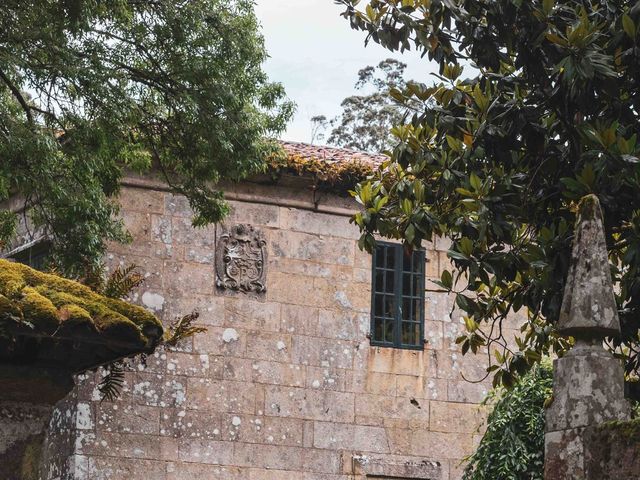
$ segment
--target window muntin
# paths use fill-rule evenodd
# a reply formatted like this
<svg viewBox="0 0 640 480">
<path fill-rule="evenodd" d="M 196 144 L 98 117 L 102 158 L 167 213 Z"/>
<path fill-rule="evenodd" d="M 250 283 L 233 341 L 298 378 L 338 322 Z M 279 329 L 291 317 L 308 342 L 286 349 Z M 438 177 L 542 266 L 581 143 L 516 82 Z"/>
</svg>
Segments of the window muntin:
<svg viewBox="0 0 640 480">
<path fill-rule="evenodd" d="M 373 255 L 372 282 L 371 345 L 422 350 L 424 334 L 424 308 L 425 254 L 424 250 L 406 251 L 402 245 L 378 241 Z"/>
</svg>

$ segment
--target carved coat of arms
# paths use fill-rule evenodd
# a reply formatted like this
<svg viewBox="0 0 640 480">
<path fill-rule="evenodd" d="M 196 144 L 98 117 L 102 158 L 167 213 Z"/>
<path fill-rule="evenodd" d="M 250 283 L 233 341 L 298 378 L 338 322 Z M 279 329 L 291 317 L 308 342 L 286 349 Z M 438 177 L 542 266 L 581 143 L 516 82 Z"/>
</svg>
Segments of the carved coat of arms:
<svg viewBox="0 0 640 480">
<path fill-rule="evenodd" d="M 222 289 L 251 293 L 261 293 L 266 291 L 266 266 L 267 260 L 266 241 L 262 233 L 250 225 L 240 224 L 223 231 L 218 240 L 216 251 L 216 285 Z"/>
</svg>

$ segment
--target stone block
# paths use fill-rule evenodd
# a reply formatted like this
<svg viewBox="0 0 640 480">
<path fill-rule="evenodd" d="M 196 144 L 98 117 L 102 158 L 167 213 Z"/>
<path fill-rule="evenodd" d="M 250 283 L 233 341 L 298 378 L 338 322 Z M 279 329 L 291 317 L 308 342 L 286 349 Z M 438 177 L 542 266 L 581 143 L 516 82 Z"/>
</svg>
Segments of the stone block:
<svg viewBox="0 0 640 480">
<path fill-rule="evenodd" d="M 395 374 L 378 372 L 363 370 L 355 370 L 353 373 L 352 392 L 361 393 L 387 395 L 395 395 L 396 391 L 396 381 L 397 377 Z"/>
<path fill-rule="evenodd" d="M 443 349 L 444 345 L 444 325 L 448 325 L 443 322 L 439 321 L 435 321 L 425 320 L 424 325 L 424 334 L 426 341 L 425 348 L 432 350 L 439 350 Z"/>
<path fill-rule="evenodd" d="M 171 217 L 167 215 L 161 215 L 153 214 L 151 217 L 151 239 L 155 242 L 159 242 L 168 245 L 172 245 L 172 224 Z M 137 240 L 134 236 L 134 241 Z"/>
<path fill-rule="evenodd" d="M 360 315 L 341 309 L 320 309 L 316 329 L 316 335 L 334 338 L 342 340 L 357 340 L 362 334 L 360 330 Z"/>
<path fill-rule="evenodd" d="M 268 232 L 269 252 L 275 257 L 282 257 L 328 264 L 341 265 L 353 265 L 355 244 L 353 240 L 324 235 L 315 235 L 281 230 Z"/>
<path fill-rule="evenodd" d="M 412 455 L 422 456 L 428 459 L 436 459 L 441 462 L 445 460 L 459 460 L 466 457 L 473 452 L 472 438 L 469 434 L 455 433 L 432 432 L 425 429 L 417 429 L 412 431 L 412 438 L 410 452 L 408 452 Z"/>
<path fill-rule="evenodd" d="M 255 362 L 251 359 L 228 357 L 224 357 L 223 379 L 244 382 L 248 382 L 252 381 L 253 375 L 253 364 Z"/>
<path fill-rule="evenodd" d="M 396 378 L 396 395 L 400 397 L 420 399 L 431 400 L 447 400 L 447 384 L 446 380 L 438 379 L 425 376 L 399 375 Z"/>
<path fill-rule="evenodd" d="M 166 213 L 172 216 L 183 217 L 187 217 L 191 218 L 193 216 L 193 212 L 189 205 L 188 199 L 182 195 L 178 195 L 170 193 L 164 193 L 164 209 Z"/>
<path fill-rule="evenodd" d="M 349 217 L 292 208 L 280 207 L 280 228 L 284 230 L 288 230 L 319 235 L 325 235 L 329 233 L 333 236 L 356 240 L 359 238 L 360 234 L 358 227 L 350 222 Z"/>
<path fill-rule="evenodd" d="M 473 383 L 463 380 L 449 380 L 447 383 L 447 398 L 450 402 L 473 403 L 477 404 L 483 402 L 491 388 L 490 380 L 479 383 Z"/>
<path fill-rule="evenodd" d="M 370 416 L 381 419 L 402 419 L 417 422 L 421 425 L 427 425 L 429 420 L 429 402 L 426 400 L 420 400 L 413 398 L 408 398 L 389 396 L 362 394 L 358 394 L 355 400 L 355 414 L 361 416 Z"/>
<path fill-rule="evenodd" d="M 182 244 L 188 246 L 215 247 L 216 231 L 215 225 L 211 225 L 197 228 L 193 226 L 191 217 L 173 217 L 171 223 L 172 227 L 171 236 L 174 244 Z"/>
<path fill-rule="evenodd" d="M 96 420 L 97 429 L 109 432 L 120 433 L 129 433 L 151 435 L 159 435 L 159 431 L 160 409 L 155 407 L 138 405 L 129 405 L 118 402 L 112 403 L 103 402 L 96 405 Z"/>
<path fill-rule="evenodd" d="M 182 438 L 179 442 L 179 457 L 180 461 L 204 464 L 233 465 L 233 456 L 234 444 L 229 442 L 214 441 L 210 439 L 192 438 Z"/>
<path fill-rule="evenodd" d="M 429 357 L 424 351 L 376 347 L 370 347 L 369 352 L 368 365 L 368 369 L 373 372 L 410 375 L 420 376 L 428 373 L 428 367 Z"/>
<path fill-rule="evenodd" d="M 118 198 L 119 203 L 122 205 L 123 210 L 141 212 L 146 214 L 150 213 L 163 214 L 165 205 L 164 193 L 160 191 L 131 187 L 125 187 L 120 190 Z"/>
<path fill-rule="evenodd" d="M 472 434 L 478 430 L 482 423 L 485 417 L 485 412 L 476 404 L 453 403 L 442 401 L 430 401 L 430 411 L 429 430 L 437 432 L 466 433 Z"/>
<path fill-rule="evenodd" d="M 94 434 L 81 436 L 76 439 L 76 454 L 87 455 L 103 455 L 108 452 L 109 456 L 116 457 L 136 459 L 143 459 L 160 460 L 162 456 L 161 447 L 158 436 L 146 435 L 116 433 L 101 431 Z"/>
<path fill-rule="evenodd" d="M 155 480 L 166 480 L 166 469 L 165 462 L 139 459 L 131 459 L 103 456 L 93 456 L 89 458 L 88 473 L 85 480 L 147 480 L 152 478 Z"/>
<path fill-rule="evenodd" d="M 191 410 L 180 408 L 163 408 L 161 413 L 160 428 L 160 435 L 175 438 L 198 438 L 220 440 L 222 437 L 221 431 L 222 425 L 222 420 L 221 415 L 214 414 L 210 411 L 198 410 Z"/>
<path fill-rule="evenodd" d="M 313 389 L 348 391 L 350 391 L 352 380 L 351 382 L 352 374 L 350 370 L 336 368 L 322 367 L 306 366 L 306 387 Z"/>
<path fill-rule="evenodd" d="M 365 426 L 333 423 L 314 422 L 314 447 L 335 450 L 354 450 L 364 452 L 387 453 L 389 449 L 385 428 Z"/>
<path fill-rule="evenodd" d="M 237 415 L 228 414 L 224 416 L 223 425 L 223 434 L 227 440 L 232 441 L 254 444 L 261 444 L 291 446 L 303 447 L 303 437 L 304 421 L 299 419 L 278 417 L 245 415 Z"/>
<path fill-rule="evenodd" d="M 573 429 L 602 423 L 608 421 L 630 419 L 630 404 L 624 397 L 624 378 L 621 363 L 599 345 L 587 345 L 577 344 L 564 357 L 554 360 L 553 401 L 546 411 L 546 431 L 550 432 Z"/>
<path fill-rule="evenodd" d="M 257 226 L 278 228 L 280 222 L 280 215 L 281 209 L 277 206 L 258 203 L 254 203 L 234 201 L 229 201 L 230 210 L 229 215 L 224 219 L 225 223 L 234 224 L 243 223 Z"/>
<path fill-rule="evenodd" d="M 267 291 L 267 301 L 304 306 L 318 306 L 319 300 L 317 296 L 318 294 L 314 287 L 314 277 L 276 272 L 268 272 Z M 322 304 L 329 303 L 324 298 Z"/>
<path fill-rule="evenodd" d="M 279 362 L 289 362 L 291 359 L 292 345 L 291 335 L 280 333 L 266 333 L 258 331 L 253 331 L 247 333 L 247 345 L 246 356 L 249 358 L 264 360 L 269 360 Z"/>
<path fill-rule="evenodd" d="M 280 328 L 281 314 L 281 304 L 277 303 L 261 302 L 254 299 L 246 298 L 235 298 L 227 297 L 224 302 L 224 327 L 240 328 L 250 330 L 258 330 L 262 332 L 278 332 Z"/>
<path fill-rule="evenodd" d="M 226 411 L 226 402 L 227 394 L 226 383 L 219 380 L 214 380 L 202 378 L 188 378 L 186 397 L 187 395 L 187 407 L 193 409 L 222 412 Z"/>
<path fill-rule="evenodd" d="M 194 336 L 193 340 L 195 352 L 238 357 L 244 357 L 245 355 L 248 335 L 247 331 L 229 327 L 225 328 L 221 327 L 208 327 L 207 331 Z"/>
<path fill-rule="evenodd" d="M 352 342 L 314 337 L 295 335 L 292 338 L 292 354 L 291 358 L 292 362 L 298 364 L 334 368 L 345 368 L 349 369 L 353 367 L 353 358 L 356 350 L 355 346 Z"/>
<path fill-rule="evenodd" d="M 317 330 L 319 312 L 318 308 L 306 306 L 283 304 L 282 306 L 280 330 L 285 333 L 301 335 L 308 335 L 315 334 Z"/>
<path fill-rule="evenodd" d="M 166 317 L 168 321 L 173 321 L 195 311 L 199 314 L 197 324 L 204 326 L 223 326 L 225 311 L 225 298 L 209 295 L 200 295 L 185 291 L 178 294 L 173 294 L 165 298 L 165 307 Z"/>
<path fill-rule="evenodd" d="M 243 470 L 237 467 L 226 466 L 212 464 L 183 462 L 175 462 L 167 465 L 167 472 L 166 480 L 247 480 Z"/>
<path fill-rule="evenodd" d="M 195 294 L 213 294 L 215 283 L 215 274 L 213 266 L 203 264 L 180 262 L 166 261 L 164 264 L 164 285 L 165 289 L 179 295 L 186 291 Z"/>
<path fill-rule="evenodd" d="M 304 454 L 303 463 L 303 472 L 310 472 L 328 474 L 337 474 L 341 472 L 342 468 L 342 457 L 339 451 L 312 449 L 306 449 Z"/>
<path fill-rule="evenodd" d="M 270 386 L 265 389 L 265 406 L 267 415 L 299 418 L 304 419 L 331 421 L 347 423 L 354 421 L 354 394 L 322 390 L 317 391 L 300 388 Z"/>
<path fill-rule="evenodd" d="M 256 406 L 256 402 L 257 386 L 253 384 L 248 384 L 241 382 L 235 382 L 225 381 L 224 386 L 227 393 L 225 405 L 226 407 L 225 411 L 238 414 L 255 414 L 257 409 Z"/>
<path fill-rule="evenodd" d="M 172 375 L 180 375 L 194 377 L 217 378 L 221 378 L 222 374 L 221 370 L 222 366 L 219 358 L 213 357 L 215 364 L 213 367 L 218 373 L 211 374 L 212 368 L 209 355 L 204 353 L 196 354 L 177 352 L 167 352 L 167 360 L 166 362 L 167 374 Z"/>
<path fill-rule="evenodd" d="M 234 453 L 233 464 L 242 467 L 246 467 L 297 471 L 301 471 L 304 455 L 304 449 L 297 447 L 259 444 L 254 444 L 236 443 Z"/>
<path fill-rule="evenodd" d="M 252 382 L 263 384 L 284 385 L 298 387 L 305 387 L 305 371 L 306 367 L 289 363 L 284 363 L 262 360 L 254 360 L 251 367 L 252 371 Z"/>
<path fill-rule="evenodd" d="M 107 260 L 108 270 L 113 271 L 117 265 L 124 269 L 131 265 L 136 265 L 139 272 L 144 276 L 144 282 L 141 288 L 150 290 L 159 291 L 163 290 L 164 266 L 163 260 L 145 255 L 141 255 L 128 253 L 116 255 L 109 254 Z M 135 302 L 138 298 L 134 291 L 133 299 Z"/>
</svg>

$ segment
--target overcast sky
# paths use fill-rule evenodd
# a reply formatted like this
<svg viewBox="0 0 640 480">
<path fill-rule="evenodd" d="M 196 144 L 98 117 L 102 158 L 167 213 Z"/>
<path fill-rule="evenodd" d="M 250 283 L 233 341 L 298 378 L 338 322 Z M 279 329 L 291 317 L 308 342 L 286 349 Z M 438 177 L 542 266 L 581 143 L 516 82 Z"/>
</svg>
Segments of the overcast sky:
<svg viewBox="0 0 640 480">
<path fill-rule="evenodd" d="M 341 17 L 342 8 L 329 0 L 257 0 L 256 13 L 262 24 L 267 49 L 271 58 L 266 62 L 265 69 L 271 80 L 283 83 L 289 96 L 297 105 L 297 112 L 282 139 L 309 142 L 311 134 L 310 117 L 323 114 L 330 118 L 340 113 L 340 102 L 346 97 L 353 94 L 358 70 L 367 65 L 374 65 L 389 57 L 397 58 L 408 64 L 407 78 L 428 83 L 434 78 L 428 74 L 435 69 L 427 59 L 420 59 L 418 54 L 411 52 L 394 55 L 374 43 L 364 46 L 365 33 L 351 30 L 348 21 Z"/>
</svg>

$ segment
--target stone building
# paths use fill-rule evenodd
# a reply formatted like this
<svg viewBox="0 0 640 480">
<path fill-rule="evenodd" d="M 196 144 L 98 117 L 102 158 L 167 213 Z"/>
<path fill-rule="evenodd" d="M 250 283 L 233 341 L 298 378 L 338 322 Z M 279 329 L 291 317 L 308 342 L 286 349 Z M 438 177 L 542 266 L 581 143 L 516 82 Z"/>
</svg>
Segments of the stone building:
<svg viewBox="0 0 640 480">
<path fill-rule="evenodd" d="M 130 245 L 112 245 L 108 260 L 110 266 L 136 264 L 145 273 L 146 282 L 133 299 L 161 317 L 166 325 L 179 316 L 196 310 L 207 330 L 171 351 L 159 351 L 128 370 L 120 399 L 115 402 L 101 401 L 95 388 L 101 373 L 80 376 L 75 392 L 59 406 L 59 415 L 49 445 L 55 451 L 46 479 L 103 480 L 285 480 L 341 480 L 370 478 L 460 480 L 462 459 L 473 451 L 483 417 L 479 404 L 488 390 L 487 383 L 471 383 L 465 380 L 482 378 L 485 370 L 480 357 L 460 355 L 454 339 L 465 329 L 446 294 L 423 291 L 448 263 L 446 242 L 440 241 L 410 256 L 394 243 L 382 243 L 374 258 L 357 247 L 358 229 L 348 221 L 357 208 L 340 184 L 354 172 L 374 168 L 382 159 L 345 150 L 284 143 L 289 163 L 263 177 L 224 187 L 233 211 L 223 224 L 194 230 L 188 203 L 152 178 L 127 177 L 121 193 L 122 215 L 135 241 Z"/>
</svg>

